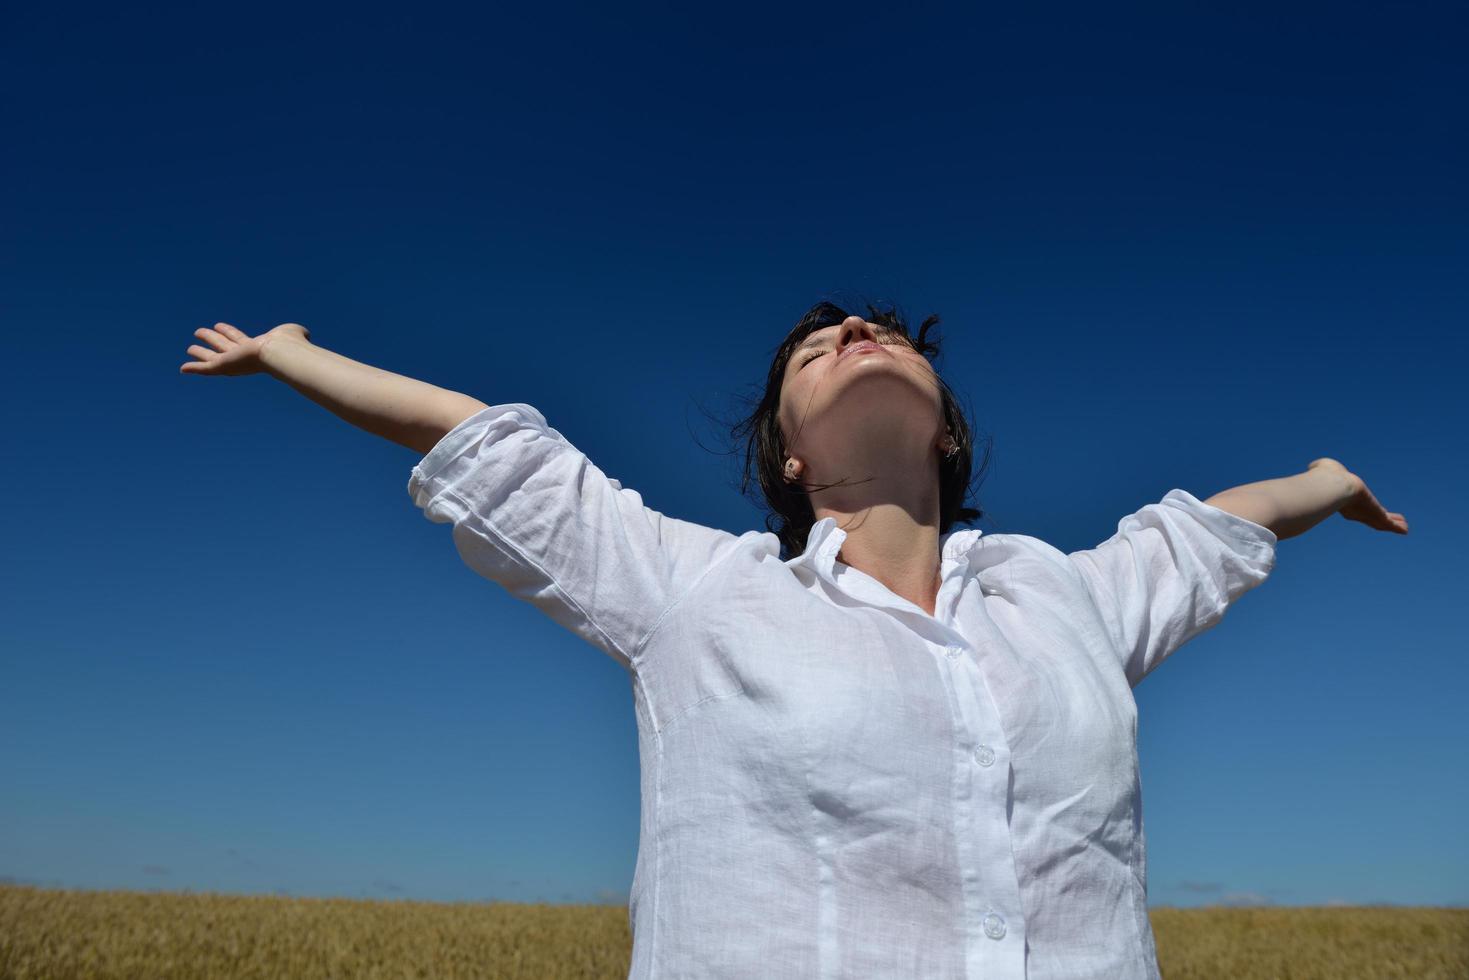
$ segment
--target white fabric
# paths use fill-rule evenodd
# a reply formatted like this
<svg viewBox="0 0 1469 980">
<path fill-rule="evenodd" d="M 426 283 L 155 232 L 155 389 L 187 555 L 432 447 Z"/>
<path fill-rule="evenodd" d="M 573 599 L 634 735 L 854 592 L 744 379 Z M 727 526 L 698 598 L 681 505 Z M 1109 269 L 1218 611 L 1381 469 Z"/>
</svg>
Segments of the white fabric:
<svg viewBox="0 0 1469 980">
<path fill-rule="evenodd" d="M 1274 566 L 1275 534 L 1178 489 L 1120 521 L 1116 534 L 1095 548 L 1068 555 L 1032 536 L 960 529 L 941 536 L 941 585 L 934 617 L 836 557 L 846 534 L 831 518 L 814 524 L 805 553 L 781 562 L 776 534 L 754 530 L 738 535 L 665 516 L 603 473 L 526 403 L 486 407 L 448 433 L 411 472 L 409 494 L 432 522 L 447 523 L 464 562 L 617 660 L 630 673 L 642 765 L 640 841 L 630 899 L 633 978 L 1137 978 L 1159 976 L 1146 899 L 1146 864 L 1132 688 L 1188 639 L 1218 623 L 1231 603 L 1266 578 Z"/>
</svg>

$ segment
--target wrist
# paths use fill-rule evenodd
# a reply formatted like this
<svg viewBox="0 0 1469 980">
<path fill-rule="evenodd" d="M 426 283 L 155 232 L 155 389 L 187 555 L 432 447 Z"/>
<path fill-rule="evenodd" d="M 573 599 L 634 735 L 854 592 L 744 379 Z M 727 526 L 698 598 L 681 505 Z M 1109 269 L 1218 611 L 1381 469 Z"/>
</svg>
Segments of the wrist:
<svg viewBox="0 0 1469 980">
<path fill-rule="evenodd" d="M 290 357 L 293 347 L 311 347 L 310 341 L 281 333 L 267 333 L 261 340 L 257 355 L 265 372 L 278 376 L 277 372 L 285 359 Z"/>
<path fill-rule="evenodd" d="M 1333 494 L 1331 508 L 1334 513 L 1359 495 L 1363 484 L 1361 480 L 1344 466 L 1335 460 L 1328 458 L 1316 459 L 1308 465 L 1307 475 L 1314 477 L 1320 485 L 1328 488 L 1327 492 Z"/>
</svg>

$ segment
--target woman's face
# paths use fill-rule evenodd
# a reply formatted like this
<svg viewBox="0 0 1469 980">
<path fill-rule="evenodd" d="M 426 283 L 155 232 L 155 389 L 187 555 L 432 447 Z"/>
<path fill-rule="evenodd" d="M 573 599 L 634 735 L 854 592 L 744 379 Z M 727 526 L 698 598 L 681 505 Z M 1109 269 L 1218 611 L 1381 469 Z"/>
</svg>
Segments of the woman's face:
<svg viewBox="0 0 1469 980">
<path fill-rule="evenodd" d="M 912 347 L 904 335 L 852 315 L 838 325 L 822 328 L 809 335 L 788 360 L 781 388 L 779 419 L 788 457 L 795 456 L 821 472 L 822 480 L 836 479 L 829 470 L 853 462 L 871 462 L 866 451 L 882 453 L 888 459 L 900 457 L 924 459 L 924 446 L 935 452 L 944 431 L 943 402 L 938 379 L 926 357 Z M 863 349 L 863 344 L 876 345 L 876 349 Z"/>
</svg>

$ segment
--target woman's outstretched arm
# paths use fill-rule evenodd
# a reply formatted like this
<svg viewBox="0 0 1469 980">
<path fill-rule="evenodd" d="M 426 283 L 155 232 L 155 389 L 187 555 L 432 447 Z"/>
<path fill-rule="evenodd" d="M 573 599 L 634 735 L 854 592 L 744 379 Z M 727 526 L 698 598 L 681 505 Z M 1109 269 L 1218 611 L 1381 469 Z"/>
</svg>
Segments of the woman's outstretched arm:
<svg viewBox="0 0 1469 980">
<path fill-rule="evenodd" d="M 641 494 L 608 476 L 525 402 L 487 405 L 465 395 L 362 364 L 312 344 L 304 326 L 285 323 L 255 338 L 220 322 L 194 332 L 203 344 L 187 348 L 195 360 L 181 365 L 180 373 L 231 375 L 269 373 L 354 425 L 419 452 L 423 457 L 408 474 L 407 492 L 431 522 L 452 524 L 452 542 L 467 565 L 634 671 L 642 669 L 645 643 L 684 594 L 702 581 L 703 573 L 749 538 L 668 516 L 644 504 Z"/>
<path fill-rule="evenodd" d="M 196 345 L 187 349 L 198 360 L 182 365 L 181 373 L 240 375 L 266 372 L 359 428 L 424 454 L 464 419 L 488 406 L 472 397 L 352 360 L 310 342 L 307 328 L 295 323 L 283 324 L 254 338 L 226 323 L 216 323 L 215 329 L 199 328 L 194 335 L 211 345 L 212 350 Z"/>
<path fill-rule="evenodd" d="M 1332 514 L 1340 512 L 1345 518 L 1361 522 L 1373 528 L 1408 534 L 1408 524 L 1402 514 L 1386 511 L 1360 478 L 1334 459 L 1322 458 L 1309 463 L 1307 471 L 1293 476 L 1251 483 L 1231 488 L 1214 495 L 1203 502 L 1270 529 L 1281 540 L 1302 534 Z"/>
</svg>

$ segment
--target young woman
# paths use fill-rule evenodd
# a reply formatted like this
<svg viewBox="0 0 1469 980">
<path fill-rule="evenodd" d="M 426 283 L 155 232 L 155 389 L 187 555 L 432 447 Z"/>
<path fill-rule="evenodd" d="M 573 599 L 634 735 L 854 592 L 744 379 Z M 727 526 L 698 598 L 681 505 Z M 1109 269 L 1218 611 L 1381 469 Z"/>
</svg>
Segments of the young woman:
<svg viewBox="0 0 1469 980">
<path fill-rule="evenodd" d="M 311 343 L 305 327 L 286 323 L 254 338 L 223 322 L 199 331 L 183 373 L 237 375 L 266 371 L 353 424 L 426 455 L 411 471 L 407 491 L 432 522 L 447 523 L 464 562 L 617 660 L 629 672 L 639 734 L 642 824 L 631 897 L 632 977 L 1150 978 L 1159 976 L 1146 902 L 1146 862 L 1132 689 L 1183 643 L 1220 622 L 1228 607 L 1272 572 L 1277 540 L 1299 535 L 1335 512 L 1381 530 L 1408 533 L 1403 516 L 1385 511 L 1359 478 L 1333 459 L 1315 459 L 1301 474 L 1233 487 L 1202 501 L 1179 488 L 1121 520 L 1114 535 L 1092 549 L 1066 554 L 1034 537 L 954 528 L 982 515 L 962 505 L 971 477 L 970 427 L 932 364 L 931 317 L 913 339 L 898 314 L 869 307 L 865 319 L 823 302 L 804 315 L 777 350 L 759 408 L 735 430 L 748 439 L 746 478 L 757 476 L 777 529 L 735 534 L 662 515 L 606 475 L 527 403 L 491 404 L 355 362 Z"/>
</svg>

